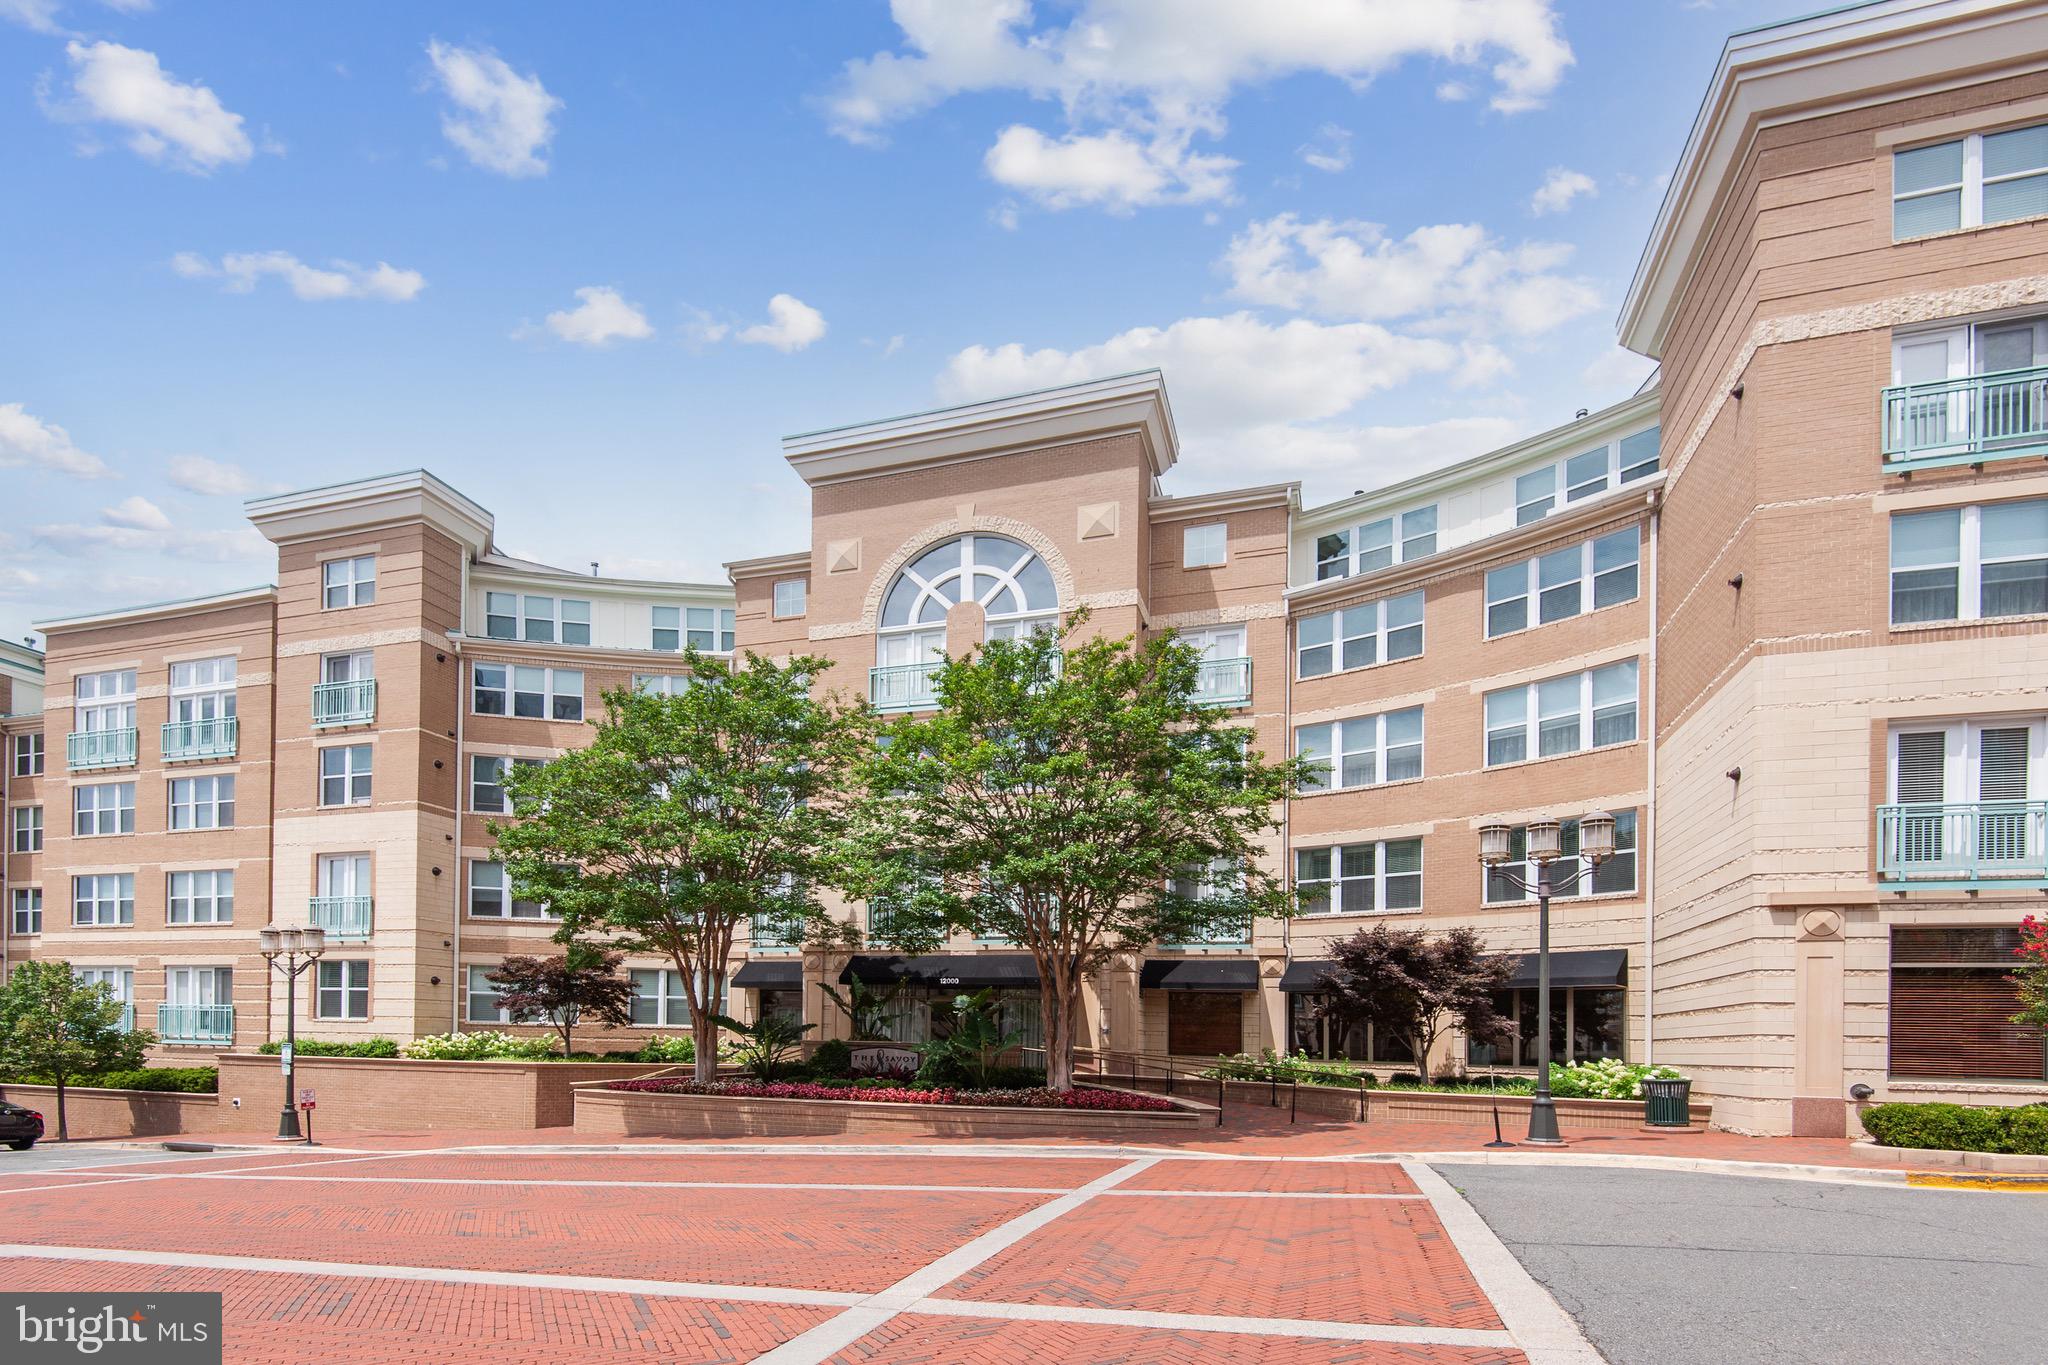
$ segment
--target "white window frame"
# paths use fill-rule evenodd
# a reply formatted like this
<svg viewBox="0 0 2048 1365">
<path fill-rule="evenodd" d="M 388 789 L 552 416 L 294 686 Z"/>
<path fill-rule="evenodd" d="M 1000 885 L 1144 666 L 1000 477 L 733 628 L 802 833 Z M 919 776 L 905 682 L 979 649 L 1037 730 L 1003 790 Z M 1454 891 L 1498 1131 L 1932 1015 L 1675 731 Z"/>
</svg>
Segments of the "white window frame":
<svg viewBox="0 0 2048 1365">
<path fill-rule="evenodd" d="M 19 777 L 34 777 L 44 774 L 46 758 L 46 743 L 44 735 L 40 731 L 14 735 L 13 758 L 13 775 Z"/>
<path fill-rule="evenodd" d="M 1956 561 L 1897 567 L 1888 555 L 1888 614 L 1892 626 L 1930 625 L 1945 622 L 2017 619 L 2036 614 L 1987 615 L 1982 611 L 1984 570 L 1988 565 L 2021 564 L 2048 558 L 2048 554 L 2024 554 L 1985 558 L 1982 553 L 1982 522 L 1986 509 L 2037 508 L 2048 514 L 2048 499 L 2026 499 L 1995 503 L 1921 509 L 1893 514 L 1888 527 L 1889 538 L 1895 542 L 1897 526 L 1902 519 L 1955 515 L 1958 520 L 1958 557 Z M 1937 572 L 1954 569 L 1957 615 L 1925 618 L 1902 622 L 1897 615 L 1899 574 Z"/>
<path fill-rule="evenodd" d="M 1892 240 L 1896 242 L 1918 240 L 1947 232 L 1986 226 L 1983 198 L 1985 185 L 2020 181 L 2048 174 L 2047 165 L 1987 177 L 1984 172 L 1983 141 L 1988 137 L 2038 130 L 2048 125 L 2033 123 L 2000 128 L 1894 149 L 1890 190 Z M 1961 144 L 1961 179 L 1902 193 L 1897 190 L 1898 157 L 1954 145 Z M 1957 225 L 1902 237 L 1897 230 L 1897 205 L 1904 201 L 1952 193 L 1958 195 L 1958 220 Z M 1989 225 L 2025 221 L 2042 215 L 2026 214 L 1992 220 Z"/>
<path fill-rule="evenodd" d="M 1631 658 L 1588 670 L 1487 692 L 1482 702 L 1484 767 L 1492 768 L 1637 743 L 1641 736 L 1640 661 Z M 1597 744 L 1593 743 L 1594 726 L 1603 713 L 1617 710 L 1621 703 L 1611 700 L 1595 705 L 1596 678 L 1615 679 L 1625 672 L 1634 685 L 1628 704 L 1632 718 L 1630 737 Z M 1579 741 L 1575 747 L 1544 754 L 1541 742 L 1543 721 L 1560 719 L 1568 715 L 1576 719 Z M 1518 758 L 1493 758 L 1494 738 L 1520 731 L 1524 750 Z M 1577 701 L 1574 710 L 1545 709 L 1563 689 L 1560 685 L 1576 681 Z M 1501 719 L 1495 720 L 1497 697 Z M 1519 720 L 1508 718 L 1519 710 Z M 1543 695 L 1548 687 L 1553 696 Z"/>
<path fill-rule="evenodd" d="M 592 600 L 553 595 L 486 591 L 486 638 L 509 639 L 516 638 L 529 642 L 586 646 L 591 643 Z M 492 629 L 493 618 L 503 619 L 503 613 L 492 611 L 494 599 L 511 598 L 514 609 L 512 615 L 516 636 L 498 634 Z"/>
<path fill-rule="evenodd" d="M 1552 900 L 1581 899 L 1596 896 L 1635 896 L 1641 889 L 1639 810 L 1632 808 L 1612 811 L 1617 823 L 1615 854 L 1596 872 L 1567 885 L 1571 874 L 1578 869 L 1579 857 L 1575 851 L 1552 864 L 1557 888 L 1552 891 Z M 1520 889 L 1502 877 L 1494 877 L 1492 868 L 1481 868 L 1480 903 L 1485 906 L 1534 903 L 1537 868 L 1525 859 L 1500 865 L 1501 869 L 1522 879 L 1531 890 Z M 1598 885 L 1603 874 L 1611 878 L 1613 869 L 1624 866 L 1630 869 L 1629 885 L 1625 888 Z M 1561 821 L 1561 844 L 1576 849 L 1578 837 L 1577 818 Z M 1526 825 L 1514 827 L 1526 840 Z M 1493 895 L 1496 890 L 1508 894 Z"/>
<path fill-rule="evenodd" d="M 373 604 L 376 599 L 376 554 L 325 560 L 322 564 L 322 610 L 337 610 Z"/>
<path fill-rule="evenodd" d="M 690 606 L 683 608 L 684 641 L 702 653 L 731 654 L 736 645 L 736 608 Z"/>
<path fill-rule="evenodd" d="M 1302 886 L 1327 888 L 1323 909 L 1303 911 L 1306 918 L 1358 915 L 1410 914 L 1422 912 L 1424 895 L 1424 840 L 1420 835 L 1403 839 L 1358 841 L 1339 845 L 1319 845 L 1296 849 L 1293 868 L 1298 903 Z M 1345 877 L 1343 871 L 1344 852 L 1348 849 L 1370 850 L 1372 858 L 1372 873 L 1363 876 Z M 1390 872 L 1388 850 L 1397 846 L 1404 854 L 1412 844 L 1415 861 L 1413 870 Z M 1324 855 L 1328 859 L 1327 877 L 1302 877 L 1303 858 Z M 1389 905 L 1390 883 L 1398 880 L 1403 891 L 1412 884 L 1414 904 Z M 1352 888 L 1370 888 L 1371 905 L 1352 906 Z"/>
<path fill-rule="evenodd" d="M 166 925 L 232 924 L 233 918 L 235 873 L 232 869 L 172 871 L 166 874 Z"/>
<path fill-rule="evenodd" d="M 472 664 L 472 714 L 547 721 L 558 723 L 581 723 L 585 717 L 583 669 L 560 669 L 529 665 L 487 663 L 479 661 Z M 539 699 L 540 715 L 520 714 L 521 697 Z M 477 703 L 486 694 L 499 696 L 501 709 L 486 709 Z M 556 714 L 571 699 L 574 703 L 574 716 Z M 493 684 L 486 681 L 486 673 L 495 673 L 500 681 Z M 568 687 L 568 679 L 574 679 L 573 690 Z"/>
<path fill-rule="evenodd" d="M 1296 754 L 1316 761 L 1326 777 L 1313 785 L 1304 782 L 1303 792 L 1352 790 L 1418 780 L 1423 776 L 1424 750 L 1423 707 L 1416 707 L 1296 727 L 1294 733 Z M 1392 756 L 1399 755 L 1404 762 L 1412 749 L 1414 772 L 1397 778 L 1388 776 Z M 1367 760 L 1371 763 L 1372 779 L 1364 781 L 1346 781 L 1352 760 Z M 1403 737 L 1390 745 L 1388 732 L 1398 729 Z M 1406 738 L 1407 726 L 1413 725 L 1413 739 Z"/>
<path fill-rule="evenodd" d="M 199 1007 L 233 1006 L 233 982 L 232 967 L 207 965 L 193 966 L 180 965 L 166 968 L 166 1004 L 174 1006 Z"/>
<path fill-rule="evenodd" d="M 134 873 L 95 873 L 74 875 L 72 879 L 73 927 L 109 927 L 132 926 L 134 922 Z"/>
<path fill-rule="evenodd" d="M 673 696 L 685 693 L 694 685 L 695 679 L 690 675 L 668 674 L 634 674 L 632 681 L 634 690 L 645 695 Z"/>
<path fill-rule="evenodd" d="M 1228 522 L 1213 522 L 1186 526 L 1183 531 L 1183 569 L 1222 567 L 1228 563 Z"/>
<path fill-rule="evenodd" d="M 1324 677 L 1422 657 L 1427 647 L 1426 628 L 1427 600 L 1423 589 L 1413 591 L 1297 619 L 1294 662 L 1297 679 Z M 1351 665 L 1344 661 L 1350 644 L 1372 641 L 1372 660 Z M 1331 667 L 1314 673 L 1306 672 L 1306 657 L 1316 649 L 1329 649 Z M 1412 630 L 1414 650 L 1392 657 L 1393 636 L 1400 635 L 1404 650 Z M 1414 619 L 1390 625 L 1397 604 L 1405 613 L 1413 602 Z M 1329 640 L 1318 643 L 1309 642 L 1307 636 L 1317 627 L 1329 631 Z"/>
<path fill-rule="evenodd" d="M 117 1001 L 126 1004 L 134 1004 L 134 969 L 130 967 L 74 966 L 73 977 L 84 985 L 103 984 L 110 986 Z"/>
<path fill-rule="evenodd" d="M 39 935 L 42 931 L 44 905 L 42 888 L 38 886 L 12 887 L 10 910 L 10 928 L 13 935 Z"/>
<path fill-rule="evenodd" d="M 519 593 L 486 588 L 484 592 L 484 639 L 517 640 L 520 623 L 520 610 Z"/>
<path fill-rule="evenodd" d="M 509 1011 L 497 1003 L 502 996 L 503 988 L 492 985 L 487 978 L 501 964 L 465 964 L 464 1022 L 507 1024 L 514 1022 Z M 479 1001 L 489 1001 L 489 1007 L 479 1013 Z"/>
<path fill-rule="evenodd" d="M 44 808 L 41 804 L 29 805 L 17 805 L 11 810 L 9 849 L 12 853 L 21 854 L 40 853 L 44 848 L 45 826 Z"/>
<path fill-rule="evenodd" d="M 232 828 L 235 823 L 235 776 L 231 774 L 202 774 L 169 779 L 168 785 L 168 827 L 173 833 Z"/>
<path fill-rule="evenodd" d="M 136 782 L 127 782 L 78 784 L 73 787 L 74 809 L 73 838 L 98 838 L 134 833 L 136 829 Z M 101 828 L 111 817 L 112 828 Z"/>
<path fill-rule="evenodd" d="M 510 801 L 503 791 L 503 776 L 513 764 L 539 767 L 544 761 L 538 758 L 485 754 L 472 754 L 470 776 L 470 809 L 472 813 L 507 815 L 512 813 Z M 479 798 L 479 793 L 485 790 L 497 792 L 497 805 L 486 805 Z M 485 765 L 489 765 L 489 775 L 485 776 Z"/>
<path fill-rule="evenodd" d="M 808 579 L 799 577 L 774 581 L 772 588 L 772 613 L 777 620 L 801 617 L 807 614 Z"/>
<path fill-rule="evenodd" d="M 373 886 L 374 869 L 371 854 L 364 852 L 321 853 L 316 859 L 315 895 L 323 899 L 374 899 Z"/>
<path fill-rule="evenodd" d="M 502 922 L 554 922 L 560 920 L 545 902 L 537 902 L 520 897 L 503 863 L 486 859 L 470 859 L 468 863 L 469 892 L 466 908 L 469 918 Z M 479 909 L 484 902 L 495 905 L 497 909 Z"/>
<path fill-rule="evenodd" d="M 1317 535 L 1309 548 L 1315 562 L 1315 581 L 1325 581 L 1350 577 L 1423 558 L 1436 552 L 1441 526 L 1439 503 L 1429 503 Z"/>
<path fill-rule="evenodd" d="M 340 683 L 374 681 L 374 651 L 362 650 L 322 655 L 320 679 L 321 683 Z"/>
<path fill-rule="evenodd" d="M 679 973 L 674 968 L 633 968 L 627 974 L 633 990 L 631 1009 L 634 1027 L 688 1027 L 691 1022 L 687 993 Z M 642 1001 L 653 1001 L 652 1019 L 641 1019 Z M 719 1012 L 723 1005 L 724 992 L 721 985 L 718 1002 L 713 1004 L 711 1012 Z M 642 987 L 646 985 L 654 987 L 651 994 Z"/>
<path fill-rule="evenodd" d="M 2048 800 L 2048 722 L 2039 716 L 2021 714 L 2008 716 L 1894 722 L 1888 733 L 1887 804 L 1906 804 L 1900 793 L 1899 741 L 1902 734 L 1943 732 L 1945 736 L 1942 804 L 1967 804 L 1981 802 L 1982 742 L 1984 731 L 2022 729 L 2028 730 L 2026 801 Z"/>
<path fill-rule="evenodd" d="M 1628 432 L 1599 445 L 1588 446 L 1558 460 L 1522 471 L 1509 482 L 1516 526 L 1530 525 L 1577 503 L 1594 498 L 1654 474 L 1661 468 L 1661 426 L 1652 426 Z M 1598 475 L 1586 474 L 1587 462 L 1600 455 Z M 1648 457 L 1642 443 L 1647 437 Z"/>
<path fill-rule="evenodd" d="M 174 723 L 189 724 L 222 720 L 236 716 L 237 658 L 233 654 L 205 659 L 176 662 L 170 665 L 169 718 Z"/>
<path fill-rule="evenodd" d="M 322 746 L 318 751 L 318 806 L 325 809 L 367 805 L 372 801 L 375 746 L 370 744 Z"/>
<path fill-rule="evenodd" d="M 137 672 L 133 668 L 78 675 L 72 680 L 76 730 L 85 734 L 136 729 Z"/>
<path fill-rule="evenodd" d="M 359 958 L 322 958 L 315 964 L 314 1019 L 365 1020 L 370 1017 L 370 961 Z M 339 1008 L 332 1011 L 328 1009 L 330 994 Z M 328 983 L 330 969 L 337 982 L 332 987 Z"/>
<path fill-rule="evenodd" d="M 1640 595 L 1642 540 L 1640 528 L 1634 526 L 1489 571 L 1484 580 L 1483 628 L 1487 639 L 1500 638 L 1638 600 Z M 1601 605 L 1598 601 L 1599 583 L 1627 569 L 1633 585 L 1627 595 Z M 1626 561 L 1598 568 L 1598 546 L 1629 537 L 1633 556 Z M 1523 624 L 1495 630 L 1495 608 L 1521 602 Z M 1555 616 L 1545 615 L 1551 600 L 1563 600 L 1561 589 L 1576 585 L 1571 610 Z M 1544 586 L 1546 568 L 1569 563 L 1575 577 Z"/>
</svg>

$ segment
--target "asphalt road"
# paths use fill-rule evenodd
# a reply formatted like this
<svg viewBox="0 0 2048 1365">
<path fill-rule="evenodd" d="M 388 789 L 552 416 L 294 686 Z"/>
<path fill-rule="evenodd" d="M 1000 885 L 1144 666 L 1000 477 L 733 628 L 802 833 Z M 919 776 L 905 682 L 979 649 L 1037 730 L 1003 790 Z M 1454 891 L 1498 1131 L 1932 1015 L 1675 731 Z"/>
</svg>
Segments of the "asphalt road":
<svg viewBox="0 0 2048 1365">
<path fill-rule="evenodd" d="M 1851 1362 L 1861 1365 L 2042 1361 L 2048 1357 L 2040 1326 L 2041 1293 L 2048 1282 L 2048 1195 L 1924 1190 L 1601 1168 L 1447 1165 L 1438 1167 L 1614 1365 L 1728 1365 L 1732 1362 Z"/>
<path fill-rule="evenodd" d="M 18 1152 L 0 1146 L 0 1175 L 67 1170 L 82 1167 L 113 1167 L 140 1164 L 180 1157 L 189 1161 L 189 1155 L 166 1152 L 160 1149 L 139 1149 L 117 1148 L 103 1142 L 58 1143 L 53 1139 L 45 1139 L 30 1150 Z"/>
</svg>

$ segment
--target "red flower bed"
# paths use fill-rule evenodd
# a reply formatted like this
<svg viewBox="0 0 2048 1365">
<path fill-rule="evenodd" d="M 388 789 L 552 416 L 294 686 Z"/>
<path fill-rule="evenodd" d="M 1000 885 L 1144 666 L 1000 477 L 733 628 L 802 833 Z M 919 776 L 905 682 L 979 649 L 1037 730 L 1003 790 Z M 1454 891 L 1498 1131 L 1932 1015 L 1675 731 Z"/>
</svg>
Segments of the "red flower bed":
<svg viewBox="0 0 2048 1365">
<path fill-rule="evenodd" d="M 912 1087 L 899 1085 L 827 1085 L 808 1082 L 773 1082 L 734 1080 L 711 1082 L 659 1078 L 614 1082 L 606 1089 L 650 1093 L 713 1095 L 726 1097 L 846 1101 L 864 1103 L 900 1103 L 945 1106 L 982 1106 L 1134 1112 L 1169 1112 L 1177 1106 L 1163 1097 L 1119 1091 L 1038 1088 L 987 1090 Z"/>
</svg>

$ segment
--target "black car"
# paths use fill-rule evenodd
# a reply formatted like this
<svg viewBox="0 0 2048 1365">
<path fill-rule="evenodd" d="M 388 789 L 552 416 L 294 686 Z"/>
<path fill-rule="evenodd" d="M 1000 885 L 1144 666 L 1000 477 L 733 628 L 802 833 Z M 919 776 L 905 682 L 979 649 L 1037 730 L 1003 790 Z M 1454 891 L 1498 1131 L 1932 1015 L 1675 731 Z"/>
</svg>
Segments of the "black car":
<svg viewBox="0 0 2048 1365">
<path fill-rule="evenodd" d="M 0 1100 L 0 1142 L 15 1150 L 30 1149 L 44 1134 L 44 1122 L 41 1113 Z"/>
</svg>

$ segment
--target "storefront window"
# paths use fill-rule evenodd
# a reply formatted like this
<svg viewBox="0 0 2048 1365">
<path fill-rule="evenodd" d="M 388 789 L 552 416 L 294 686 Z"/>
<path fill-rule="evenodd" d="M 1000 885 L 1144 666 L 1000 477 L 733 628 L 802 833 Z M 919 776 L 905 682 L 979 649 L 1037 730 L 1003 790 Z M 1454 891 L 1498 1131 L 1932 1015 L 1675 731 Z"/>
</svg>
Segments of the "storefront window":
<svg viewBox="0 0 2048 1365">
<path fill-rule="evenodd" d="M 1562 1062 L 1596 1060 L 1623 1057 L 1625 992 L 1618 988 L 1552 988 L 1550 1039 L 1554 1060 Z M 1468 1063 L 1475 1066 L 1536 1066 L 1537 991 L 1531 988 L 1496 993 L 1495 1008 L 1516 1025 L 1516 1043 L 1497 1047 L 1468 1044 Z"/>
<path fill-rule="evenodd" d="M 1406 1040 L 1364 1024 L 1346 1024 L 1321 1019 L 1316 1015 L 1324 997 L 1308 993 L 1291 993 L 1289 997 L 1289 1052 L 1320 1059 L 1403 1065 L 1413 1065 L 1413 1050 Z"/>
</svg>

